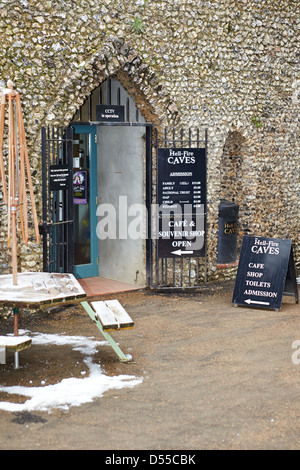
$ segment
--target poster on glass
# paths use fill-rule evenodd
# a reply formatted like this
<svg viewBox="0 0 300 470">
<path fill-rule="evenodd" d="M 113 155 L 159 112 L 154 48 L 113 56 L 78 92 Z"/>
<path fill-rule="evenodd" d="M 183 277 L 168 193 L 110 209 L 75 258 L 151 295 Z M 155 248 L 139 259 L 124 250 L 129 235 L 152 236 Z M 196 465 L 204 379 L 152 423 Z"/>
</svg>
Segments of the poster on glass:
<svg viewBox="0 0 300 470">
<path fill-rule="evenodd" d="M 79 170 L 81 171 L 75 171 L 73 177 L 74 201 L 74 204 L 87 204 L 87 171 Z"/>
</svg>

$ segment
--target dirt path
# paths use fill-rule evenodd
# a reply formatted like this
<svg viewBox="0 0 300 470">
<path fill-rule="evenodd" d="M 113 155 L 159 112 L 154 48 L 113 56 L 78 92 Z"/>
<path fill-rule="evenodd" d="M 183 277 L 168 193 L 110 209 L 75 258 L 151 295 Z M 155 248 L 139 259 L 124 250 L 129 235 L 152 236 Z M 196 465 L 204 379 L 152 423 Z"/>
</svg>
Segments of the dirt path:
<svg viewBox="0 0 300 470">
<path fill-rule="evenodd" d="M 292 363 L 293 342 L 300 339 L 300 308 L 292 298 L 284 297 L 282 310 L 278 312 L 248 308 L 234 308 L 231 302 L 233 285 L 229 283 L 220 285 L 199 294 L 172 295 L 135 292 L 105 297 L 118 298 L 135 322 L 134 329 L 113 334 L 124 352 L 133 355 L 134 363 L 122 364 L 109 346 L 100 346 L 92 361 L 100 363 L 107 376 L 127 374 L 143 378 L 142 383 L 132 388 L 111 389 L 91 402 L 66 410 L 9 412 L 0 410 L 1 429 L 0 449 L 197 449 L 298 449 L 300 440 L 300 365 Z M 89 373 L 81 352 L 75 351 L 69 346 L 34 345 L 20 354 L 20 369 L 13 369 L 13 355 L 9 356 L 6 365 L 0 366 L 0 385 L 41 386 L 41 380 L 48 384 L 60 382 L 67 377 L 81 377 L 84 372 Z M 72 306 L 39 315 L 21 315 L 20 327 L 36 332 L 103 338 L 82 308 Z M 0 392 L 0 401 L 24 402 L 25 397 Z M 1 335 L 13 330 L 11 321 L 1 323 Z"/>
</svg>

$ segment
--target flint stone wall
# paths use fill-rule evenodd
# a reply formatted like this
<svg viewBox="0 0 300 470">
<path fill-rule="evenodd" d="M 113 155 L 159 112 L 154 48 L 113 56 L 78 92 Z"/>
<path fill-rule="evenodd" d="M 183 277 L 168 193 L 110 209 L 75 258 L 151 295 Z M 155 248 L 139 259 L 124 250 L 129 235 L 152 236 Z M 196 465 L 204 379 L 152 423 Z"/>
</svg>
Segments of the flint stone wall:
<svg viewBox="0 0 300 470">
<path fill-rule="evenodd" d="M 222 197 L 240 204 L 239 241 L 244 233 L 293 239 L 296 263 L 300 268 L 299 218 L 300 210 L 300 169 L 299 115 L 300 95 L 299 58 L 299 0 L 210 0 L 134 0 L 72 0 L 58 1 L 2 0 L 0 6 L 0 75 L 3 87 L 10 77 L 20 92 L 33 171 L 38 213 L 41 214 L 41 167 L 40 132 L 43 125 L 67 125 L 90 93 L 109 76 L 115 75 L 130 94 L 147 120 L 161 127 L 198 127 L 208 129 L 208 273 L 210 279 L 235 276 L 235 269 L 217 270 L 218 205 Z M 28 247 L 20 246 L 19 261 L 21 270 L 40 271 L 42 251 L 34 242 L 32 233 Z M 0 273 L 10 272 L 10 257 L 6 242 L 5 207 L 0 204 Z"/>
</svg>

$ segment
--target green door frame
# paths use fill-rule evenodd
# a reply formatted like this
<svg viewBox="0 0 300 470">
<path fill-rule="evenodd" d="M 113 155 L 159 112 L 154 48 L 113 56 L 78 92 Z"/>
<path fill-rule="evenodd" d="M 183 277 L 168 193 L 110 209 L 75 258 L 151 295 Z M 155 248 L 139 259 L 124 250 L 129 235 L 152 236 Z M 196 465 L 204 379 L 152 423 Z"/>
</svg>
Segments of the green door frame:
<svg viewBox="0 0 300 470">
<path fill-rule="evenodd" d="M 91 263 L 87 264 L 77 265 L 74 266 L 74 275 L 78 278 L 95 277 L 99 275 L 98 256 L 98 240 L 96 232 L 97 219 L 96 215 L 97 203 L 97 146 L 96 138 L 97 134 L 97 127 L 90 125 L 72 125 L 75 134 L 89 134 L 89 147 L 90 151 L 89 158 L 89 184 L 90 192 L 89 190 L 90 204 L 90 232 L 91 254 Z"/>
</svg>

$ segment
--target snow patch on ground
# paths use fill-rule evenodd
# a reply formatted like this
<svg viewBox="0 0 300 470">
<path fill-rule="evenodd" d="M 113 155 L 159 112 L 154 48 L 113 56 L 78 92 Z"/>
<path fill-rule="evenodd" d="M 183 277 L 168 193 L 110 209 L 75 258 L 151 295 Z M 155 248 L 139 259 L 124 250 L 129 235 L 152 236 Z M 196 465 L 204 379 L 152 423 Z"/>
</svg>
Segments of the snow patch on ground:
<svg viewBox="0 0 300 470">
<path fill-rule="evenodd" d="M 15 394 L 28 397 L 25 403 L 20 403 L 0 402 L 0 409 L 13 412 L 41 410 L 51 412 L 51 408 L 58 408 L 66 410 L 73 406 L 79 406 L 85 403 L 91 402 L 96 398 L 100 397 L 107 391 L 111 389 L 131 388 L 141 383 L 143 379 L 128 375 L 110 376 L 105 375 L 102 370 L 100 365 L 93 363 L 92 358 L 99 346 L 108 343 L 104 341 L 97 341 L 92 338 L 80 336 L 57 335 L 53 334 L 33 333 L 24 330 L 20 330 L 18 335 L 25 334 L 32 337 L 32 344 L 54 345 L 70 345 L 74 350 L 78 350 L 85 356 L 83 362 L 88 366 L 89 374 L 87 377 L 79 378 L 65 378 L 60 383 L 38 387 L 10 386 L 8 387 L 0 386 L 0 392 L 5 392 L 9 394 Z"/>
</svg>

